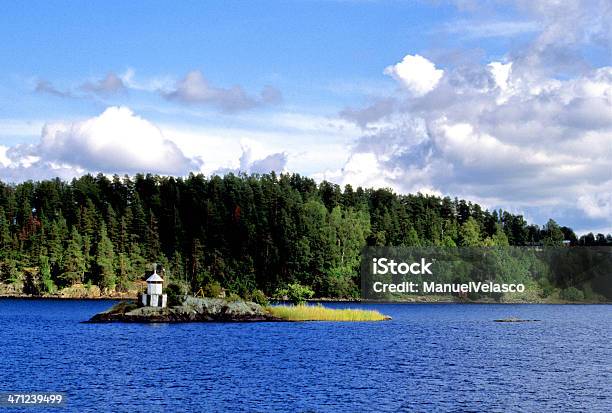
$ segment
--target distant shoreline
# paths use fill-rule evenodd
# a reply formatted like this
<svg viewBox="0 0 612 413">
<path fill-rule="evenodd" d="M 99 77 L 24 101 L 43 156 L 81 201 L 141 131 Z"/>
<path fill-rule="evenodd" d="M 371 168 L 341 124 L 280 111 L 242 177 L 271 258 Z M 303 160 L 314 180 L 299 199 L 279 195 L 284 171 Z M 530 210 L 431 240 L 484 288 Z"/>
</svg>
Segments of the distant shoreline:
<svg viewBox="0 0 612 413">
<path fill-rule="evenodd" d="M 454 300 L 451 298 L 446 298 L 438 297 L 434 299 L 425 299 L 421 295 L 412 300 L 380 300 L 360 299 L 338 298 L 328 298 L 328 297 L 308 299 L 307 302 L 312 303 L 351 303 L 374 304 L 469 304 L 484 304 L 515 305 L 528 304 L 535 305 L 611 305 L 612 302 L 574 301 L 552 300 L 547 300 L 527 302 L 500 302 L 489 300 Z M 94 301 L 122 301 L 137 300 L 137 297 L 115 296 L 81 297 L 67 297 L 48 295 L 8 294 L 1 294 L 0 300 L 9 299 L 37 300 L 42 299 L 46 300 L 67 301 L 87 300 Z M 270 301 L 282 303 L 284 301 L 278 300 L 272 300 Z"/>
<path fill-rule="evenodd" d="M 35 300 L 39 299 L 64 301 L 65 300 L 82 300 L 101 301 L 120 300 L 118 301 L 136 300 L 138 297 L 112 296 L 100 296 L 96 297 L 92 296 L 74 297 L 63 296 L 47 295 L 39 295 L 17 294 L 0 294 L 0 299 L 14 299 Z"/>
</svg>

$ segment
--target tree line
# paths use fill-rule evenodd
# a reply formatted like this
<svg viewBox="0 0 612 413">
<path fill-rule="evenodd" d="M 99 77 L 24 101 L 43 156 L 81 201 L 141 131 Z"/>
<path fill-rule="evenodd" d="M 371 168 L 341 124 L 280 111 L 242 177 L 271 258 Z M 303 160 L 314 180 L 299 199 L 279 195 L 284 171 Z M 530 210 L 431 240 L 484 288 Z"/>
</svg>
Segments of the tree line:
<svg viewBox="0 0 612 413">
<path fill-rule="evenodd" d="M 59 179 L 13 184 L 0 183 L 0 283 L 24 283 L 26 293 L 49 293 L 79 283 L 95 285 L 106 291 L 127 291 L 150 270 L 153 262 L 162 264 L 168 282 L 179 285 L 186 291 L 195 291 L 214 282 L 239 295 L 258 289 L 268 294 L 295 283 L 313 288 L 317 296 L 344 297 L 358 295 L 360 251 L 365 245 L 445 246 L 562 245 L 564 240 L 573 245 L 612 245 L 612 235 L 590 234 L 578 238 L 571 229 L 550 220 L 543 227 L 527 223 L 522 216 L 500 210 L 488 211 L 469 201 L 418 194 L 400 195 L 386 189 L 343 188 L 328 182 L 317 183 L 312 179 L 295 174 L 269 174 L 260 175 L 229 175 L 206 177 L 198 173 L 182 178 L 145 175 L 108 177 L 87 175 L 65 182 Z"/>
</svg>

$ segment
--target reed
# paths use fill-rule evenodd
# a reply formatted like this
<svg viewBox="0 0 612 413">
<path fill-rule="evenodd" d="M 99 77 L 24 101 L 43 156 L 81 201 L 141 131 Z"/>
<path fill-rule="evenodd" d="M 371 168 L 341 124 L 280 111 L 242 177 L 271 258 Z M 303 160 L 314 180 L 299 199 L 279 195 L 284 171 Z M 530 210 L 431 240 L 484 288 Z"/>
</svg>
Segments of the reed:
<svg viewBox="0 0 612 413">
<path fill-rule="evenodd" d="M 293 306 L 281 305 L 267 307 L 267 310 L 274 316 L 289 321 L 378 321 L 391 319 L 377 311 L 371 310 L 349 309 L 332 309 L 319 305 L 315 306 L 307 305 L 297 305 Z"/>
</svg>

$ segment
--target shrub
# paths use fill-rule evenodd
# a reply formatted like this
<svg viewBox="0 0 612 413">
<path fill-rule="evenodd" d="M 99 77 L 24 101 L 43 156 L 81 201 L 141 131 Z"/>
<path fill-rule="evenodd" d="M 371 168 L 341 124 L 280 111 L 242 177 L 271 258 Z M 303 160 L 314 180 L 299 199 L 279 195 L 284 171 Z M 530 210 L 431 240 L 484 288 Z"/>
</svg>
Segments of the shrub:
<svg viewBox="0 0 612 413">
<path fill-rule="evenodd" d="M 230 293 L 228 297 L 226 299 L 227 302 L 233 302 L 242 301 L 242 299 L 238 294 L 234 293 Z"/>
<path fill-rule="evenodd" d="M 542 288 L 541 295 L 540 293 L 541 298 L 546 298 L 550 296 L 554 291 L 554 287 L 549 284 L 545 284 L 547 285 L 543 285 Z"/>
<path fill-rule="evenodd" d="M 267 306 L 269 303 L 267 298 L 263 291 L 259 290 L 260 289 L 255 289 L 245 297 L 247 300 L 263 306 Z"/>
<path fill-rule="evenodd" d="M 298 283 L 292 283 L 285 288 L 276 290 L 275 297 L 279 299 L 288 300 L 295 304 L 302 304 L 308 299 L 312 298 L 314 291 L 310 287 L 304 286 Z"/>
<path fill-rule="evenodd" d="M 7 260 L 0 263 L 0 281 L 12 283 L 19 281 L 20 275 L 17 269 L 15 260 Z"/>
<path fill-rule="evenodd" d="M 54 293 L 57 289 L 57 288 L 54 282 L 49 278 L 43 278 L 42 281 L 42 286 L 41 291 L 42 291 L 46 293 Z"/>
<path fill-rule="evenodd" d="M 218 281 L 208 282 L 202 289 L 205 297 L 216 298 L 220 298 L 218 297 L 222 295 L 223 289 Z"/>
<path fill-rule="evenodd" d="M 171 306 L 181 305 L 183 302 L 187 294 L 187 289 L 185 285 L 180 283 L 170 282 L 164 290 L 166 292 L 168 300 L 168 305 Z"/>
<path fill-rule="evenodd" d="M 569 287 L 563 290 L 562 290 L 560 295 L 562 299 L 569 301 L 580 301 L 584 300 L 584 293 L 580 290 L 574 287 Z"/>
</svg>

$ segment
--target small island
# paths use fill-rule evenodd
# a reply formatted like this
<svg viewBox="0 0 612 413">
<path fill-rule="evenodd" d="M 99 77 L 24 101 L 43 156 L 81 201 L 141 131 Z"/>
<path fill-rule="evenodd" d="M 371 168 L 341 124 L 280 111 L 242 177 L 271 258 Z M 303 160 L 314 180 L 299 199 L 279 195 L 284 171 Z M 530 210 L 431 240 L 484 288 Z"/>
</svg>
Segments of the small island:
<svg viewBox="0 0 612 413">
<path fill-rule="evenodd" d="M 131 301 L 124 301 L 117 304 L 108 310 L 93 316 L 88 322 L 93 323 L 120 322 L 147 323 L 208 322 L 307 321 L 378 321 L 387 320 L 391 318 L 376 311 L 352 309 L 334 309 L 326 308 L 321 305 L 314 306 L 301 304 L 293 305 L 262 305 L 257 303 L 236 298 L 227 299 L 217 298 L 204 298 L 184 296 L 178 305 L 167 306 L 167 296 L 162 292 L 163 279 L 157 272 L 156 266 L 154 272 L 147 280 L 147 292 L 142 294 L 138 303 Z"/>
<path fill-rule="evenodd" d="M 87 322 L 92 323 L 123 322 L 132 323 L 168 323 L 191 322 L 238 322 L 311 321 L 379 321 L 392 319 L 376 311 L 372 311 L 353 309 L 330 309 L 322 306 L 302 305 L 285 305 L 263 306 L 255 303 L 240 300 L 236 301 L 230 301 L 218 298 L 207 298 L 187 297 L 181 305 L 166 307 L 139 306 L 131 301 L 118 303 L 107 311 L 95 315 Z"/>
</svg>

